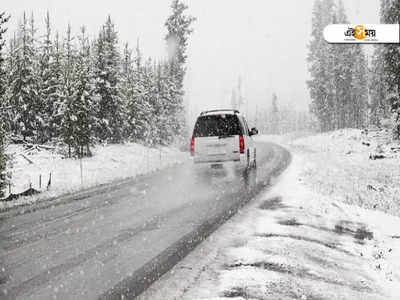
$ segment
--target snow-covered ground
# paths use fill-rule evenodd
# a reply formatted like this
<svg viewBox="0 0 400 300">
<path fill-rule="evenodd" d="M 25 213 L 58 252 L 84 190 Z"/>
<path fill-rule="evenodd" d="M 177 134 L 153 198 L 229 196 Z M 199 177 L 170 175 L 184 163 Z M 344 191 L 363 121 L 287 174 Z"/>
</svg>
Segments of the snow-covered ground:
<svg viewBox="0 0 400 300">
<path fill-rule="evenodd" d="M 294 141 L 277 137 L 260 137 L 264 139 L 285 144 L 292 151 L 293 161 L 290 167 L 277 181 L 275 186 L 261 195 L 213 234 L 145 293 L 141 296 L 140 300 L 157 299 L 352 299 L 400 299 L 400 221 L 395 192 L 398 187 L 395 176 L 399 173 L 399 158 L 391 148 L 395 144 L 387 144 L 388 140 L 377 133 L 379 137 L 361 135 L 359 130 L 343 130 L 316 136 L 298 139 Z M 376 144 L 384 144 L 383 154 L 391 157 L 380 160 L 370 160 L 368 155 L 376 153 Z M 363 144 L 369 140 L 370 146 Z"/>
<path fill-rule="evenodd" d="M 302 174 L 307 185 L 320 193 L 349 204 L 353 204 L 371 209 L 378 209 L 393 215 L 400 216 L 400 149 L 398 143 L 391 142 L 389 133 L 384 131 L 369 131 L 368 136 L 358 129 L 348 129 L 297 139 L 290 143 L 292 151 L 302 153 L 307 163 Z M 372 159 L 381 154 L 384 159 Z"/>
<path fill-rule="evenodd" d="M 27 153 L 21 145 L 10 145 L 7 150 L 8 154 L 13 154 L 12 167 L 11 193 L 16 194 L 26 190 L 30 187 L 44 192 L 37 195 L 21 198 L 7 202 L 0 202 L 0 209 L 22 204 L 26 204 L 95 186 L 145 174 L 188 160 L 188 155 L 174 148 L 148 148 L 139 144 L 130 143 L 124 144 L 97 146 L 93 149 L 93 157 L 80 159 L 65 159 L 54 151 L 39 148 Z M 47 187 L 51 174 L 51 185 L 47 191 Z"/>
</svg>

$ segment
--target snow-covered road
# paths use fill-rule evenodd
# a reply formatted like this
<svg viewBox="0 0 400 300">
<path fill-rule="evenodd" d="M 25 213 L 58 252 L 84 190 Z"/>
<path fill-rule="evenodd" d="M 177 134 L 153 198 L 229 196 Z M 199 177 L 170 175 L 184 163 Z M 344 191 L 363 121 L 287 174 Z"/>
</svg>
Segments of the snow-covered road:
<svg viewBox="0 0 400 300">
<path fill-rule="evenodd" d="M 32 206 L 27 213 L 25 208 L 17 208 L 0 214 L 0 299 L 70 299 L 121 298 L 121 293 L 129 297 L 134 296 L 176 263 L 216 227 L 269 183 L 270 179 L 281 172 L 291 159 L 289 153 L 281 147 L 268 143 L 259 143 L 257 152 L 259 166 L 256 176 L 252 173 L 249 180 L 216 170 L 207 172 L 199 176 L 194 176 L 191 164 L 185 163 L 132 181 L 128 181 L 113 188 L 105 189 L 90 196 L 78 197 L 73 200 L 55 202 L 51 205 L 38 207 Z"/>
<path fill-rule="evenodd" d="M 318 171 L 309 165 L 320 161 L 324 153 L 299 150 L 297 146 L 292 149 L 293 158 L 290 166 L 271 189 L 264 191 L 234 217 L 227 222 L 138 298 L 142 300 L 190 300 L 255 299 L 259 300 L 280 299 L 288 300 L 335 299 L 400 299 L 400 218 L 377 210 L 371 210 L 348 204 L 312 189 L 308 179 L 310 171 L 317 177 Z M 329 168 L 333 166 L 326 160 L 317 165 L 318 168 Z M 308 145 L 315 148 L 326 143 L 319 143 L 315 140 Z M 335 178 L 320 177 L 320 181 L 334 182 Z M 368 157 L 362 163 L 368 168 Z M 345 181 L 345 177 L 336 179 L 339 183 Z"/>
</svg>

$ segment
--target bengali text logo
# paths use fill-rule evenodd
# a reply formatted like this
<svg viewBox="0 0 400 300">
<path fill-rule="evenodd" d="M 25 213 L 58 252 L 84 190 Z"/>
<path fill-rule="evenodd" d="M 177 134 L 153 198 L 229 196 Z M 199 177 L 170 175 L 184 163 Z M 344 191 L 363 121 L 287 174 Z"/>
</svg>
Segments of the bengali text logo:
<svg viewBox="0 0 400 300">
<path fill-rule="evenodd" d="M 371 41 L 375 39 L 376 37 L 376 30 L 371 28 L 367 28 L 366 26 L 362 25 L 358 25 L 353 27 L 348 27 L 348 28 L 344 33 L 345 38 L 348 40 L 355 39 L 361 41 Z"/>
</svg>

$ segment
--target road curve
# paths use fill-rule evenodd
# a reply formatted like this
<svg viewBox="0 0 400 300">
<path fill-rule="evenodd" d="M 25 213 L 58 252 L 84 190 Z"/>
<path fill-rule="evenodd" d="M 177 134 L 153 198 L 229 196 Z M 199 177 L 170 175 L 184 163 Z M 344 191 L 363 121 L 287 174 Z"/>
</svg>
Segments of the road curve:
<svg viewBox="0 0 400 300">
<path fill-rule="evenodd" d="M 18 209 L 0 213 L 0 299 L 109 299 L 134 298 L 178 262 L 192 249 L 268 184 L 271 178 L 281 173 L 290 162 L 290 153 L 278 145 L 268 143 L 257 143 L 258 168 L 246 177 L 237 176 L 233 173 L 222 170 L 204 170 L 195 173 L 190 162 L 147 176 L 64 198 L 60 200 L 39 204 L 28 209 Z"/>
</svg>

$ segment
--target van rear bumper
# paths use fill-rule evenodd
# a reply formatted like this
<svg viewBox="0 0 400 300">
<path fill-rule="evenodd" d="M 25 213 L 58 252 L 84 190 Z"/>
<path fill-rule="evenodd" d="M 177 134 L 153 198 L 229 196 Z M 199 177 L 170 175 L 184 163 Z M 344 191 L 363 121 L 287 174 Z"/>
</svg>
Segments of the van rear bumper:
<svg viewBox="0 0 400 300">
<path fill-rule="evenodd" d="M 193 160 L 195 164 L 205 164 L 209 163 L 211 164 L 224 163 L 228 162 L 239 163 L 242 161 L 240 159 L 230 160 L 232 159 L 227 159 L 211 160 L 205 160 L 195 159 Z"/>
<path fill-rule="evenodd" d="M 239 158 L 234 159 L 230 158 L 215 158 L 211 159 L 208 157 L 195 156 L 193 157 L 193 161 L 195 165 L 212 165 L 221 164 L 225 165 L 227 164 L 239 167 L 245 167 L 247 164 L 246 157 L 244 154 L 240 154 Z"/>
</svg>

